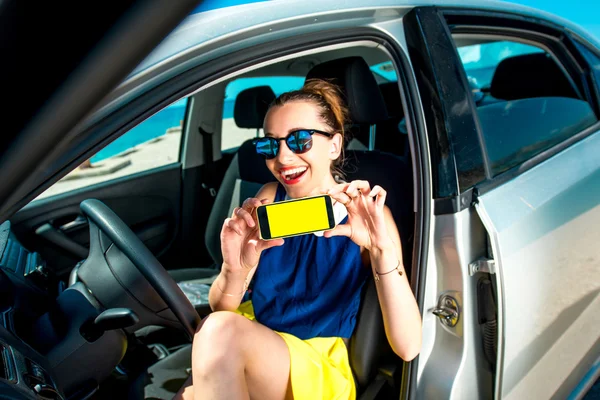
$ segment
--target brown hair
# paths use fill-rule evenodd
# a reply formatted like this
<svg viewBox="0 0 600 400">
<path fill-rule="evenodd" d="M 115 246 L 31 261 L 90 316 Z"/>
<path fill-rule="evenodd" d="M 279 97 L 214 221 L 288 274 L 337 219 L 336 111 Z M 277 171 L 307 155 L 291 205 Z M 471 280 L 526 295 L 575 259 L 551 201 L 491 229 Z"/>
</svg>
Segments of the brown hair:
<svg viewBox="0 0 600 400">
<path fill-rule="evenodd" d="M 285 104 L 296 101 L 309 101 L 318 106 L 319 112 L 319 117 L 334 131 L 331 133 L 338 133 L 342 135 L 341 152 L 340 157 L 333 161 L 331 167 L 331 171 L 336 180 L 341 180 L 345 177 L 341 168 L 344 161 L 345 131 L 345 125 L 348 118 L 348 110 L 342 98 L 342 93 L 340 87 L 327 81 L 319 79 L 308 79 L 301 89 L 284 93 L 277 97 L 270 105 L 269 109 L 276 106 L 282 106 Z"/>
</svg>

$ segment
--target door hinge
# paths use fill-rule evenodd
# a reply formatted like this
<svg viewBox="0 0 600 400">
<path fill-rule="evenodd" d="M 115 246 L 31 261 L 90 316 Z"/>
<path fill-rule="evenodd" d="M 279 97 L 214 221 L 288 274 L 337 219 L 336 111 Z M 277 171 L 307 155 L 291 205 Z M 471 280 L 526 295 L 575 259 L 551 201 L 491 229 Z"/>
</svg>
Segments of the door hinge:
<svg viewBox="0 0 600 400">
<path fill-rule="evenodd" d="M 469 266 L 469 275 L 472 276 L 479 272 L 494 274 L 496 273 L 496 267 L 495 260 L 484 257 L 470 263 Z"/>
</svg>

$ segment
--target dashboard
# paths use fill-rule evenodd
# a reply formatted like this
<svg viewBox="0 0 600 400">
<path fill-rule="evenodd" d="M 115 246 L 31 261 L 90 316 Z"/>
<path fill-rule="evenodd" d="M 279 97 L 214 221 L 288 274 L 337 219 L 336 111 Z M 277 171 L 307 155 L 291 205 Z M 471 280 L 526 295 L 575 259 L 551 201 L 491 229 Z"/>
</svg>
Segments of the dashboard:
<svg viewBox="0 0 600 400">
<path fill-rule="evenodd" d="M 45 263 L 38 253 L 30 252 L 22 246 L 12 233 L 10 227 L 10 221 L 6 221 L 0 227 L 0 398 L 21 399 L 37 398 L 54 399 L 63 399 L 62 394 L 49 362 L 36 348 L 41 343 L 36 337 L 35 327 L 39 326 L 39 318 L 49 311 L 58 293 L 64 289 L 64 284 L 55 280 L 49 272 Z"/>
<path fill-rule="evenodd" d="M 86 399 L 93 395 L 115 370 L 127 352 L 129 339 L 137 329 L 150 325 L 182 327 L 176 317 L 132 262 L 97 229 L 89 233 L 99 247 L 91 246 L 86 258 L 73 267 L 68 283 L 57 278 L 40 254 L 25 248 L 15 235 L 8 221 L 0 225 L 0 399 Z"/>
</svg>

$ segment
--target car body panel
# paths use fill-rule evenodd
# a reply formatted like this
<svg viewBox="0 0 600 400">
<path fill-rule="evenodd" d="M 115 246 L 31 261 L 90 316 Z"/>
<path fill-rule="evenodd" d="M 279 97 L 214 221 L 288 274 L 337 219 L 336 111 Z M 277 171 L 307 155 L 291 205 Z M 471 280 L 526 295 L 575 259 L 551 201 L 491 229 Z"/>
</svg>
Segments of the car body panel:
<svg viewBox="0 0 600 400">
<path fill-rule="evenodd" d="M 485 255 L 485 241 L 484 228 L 472 207 L 458 213 L 433 216 L 429 261 L 425 278 L 425 291 L 423 305 L 423 333 L 424 343 L 419 359 L 418 382 L 416 399 L 477 399 L 492 398 L 494 385 L 492 371 L 484 355 L 477 317 L 477 277 L 469 276 L 469 263 Z M 438 299 L 443 295 L 450 295 L 458 302 L 459 316 L 456 326 L 450 327 L 443 324 L 431 311 L 438 306 Z"/>
<path fill-rule="evenodd" d="M 591 367 L 599 351 L 598 331 L 600 316 L 597 311 L 600 304 L 600 263 L 598 248 L 600 241 L 600 157 L 600 135 L 598 131 L 510 181 L 482 195 L 477 209 L 490 235 L 496 265 L 499 295 L 499 335 L 497 397 L 514 399 L 533 398 L 566 397 Z M 581 362 L 589 363 L 588 368 L 578 368 Z M 571 376 L 573 370 L 580 376 Z"/>
</svg>

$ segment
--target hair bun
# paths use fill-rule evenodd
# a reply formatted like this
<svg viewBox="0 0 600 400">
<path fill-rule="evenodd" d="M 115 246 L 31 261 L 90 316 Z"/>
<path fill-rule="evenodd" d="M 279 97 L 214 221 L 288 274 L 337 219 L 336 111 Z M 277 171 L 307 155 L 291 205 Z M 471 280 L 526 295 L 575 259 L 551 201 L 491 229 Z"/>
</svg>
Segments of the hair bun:
<svg viewBox="0 0 600 400">
<path fill-rule="evenodd" d="M 329 107 L 335 118 L 335 129 L 342 133 L 344 132 L 344 127 L 348 118 L 348 111 L 343 98 L 343 93 L 339 86 L 326 80 L 313 78 L 307 80 L 300 91 L 322 97 L 325 102 Z"/>
</svg>

